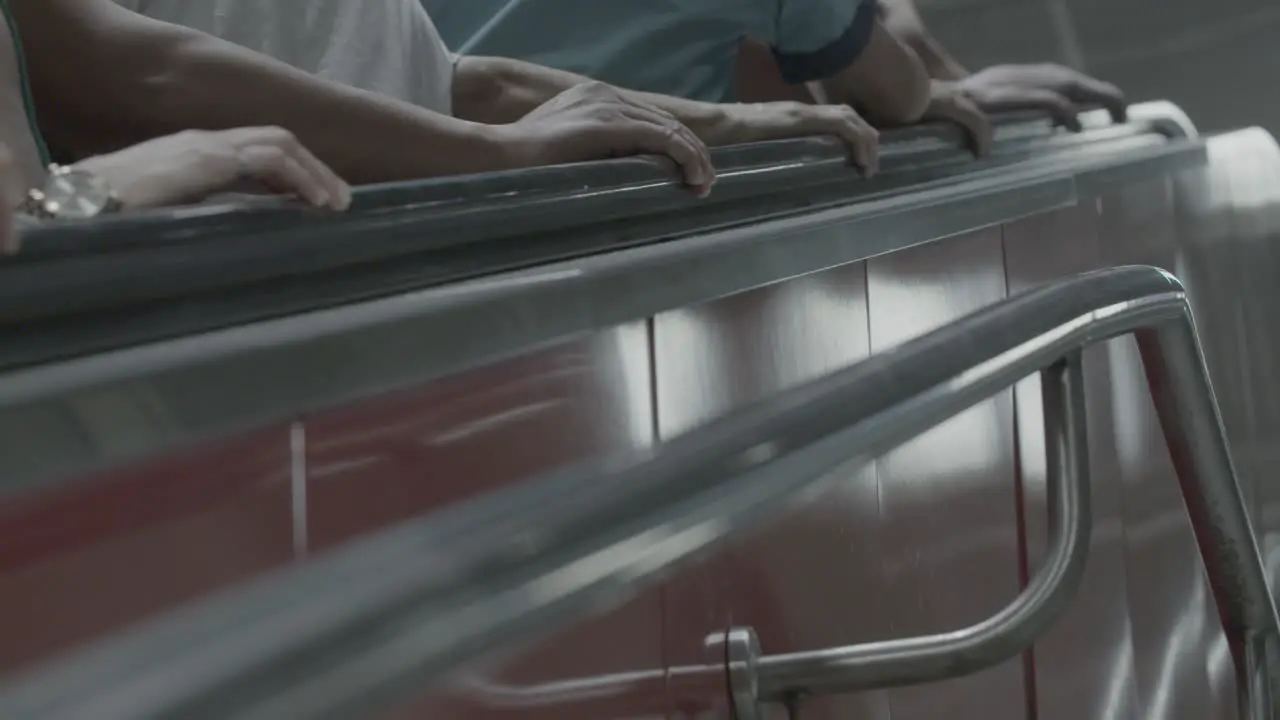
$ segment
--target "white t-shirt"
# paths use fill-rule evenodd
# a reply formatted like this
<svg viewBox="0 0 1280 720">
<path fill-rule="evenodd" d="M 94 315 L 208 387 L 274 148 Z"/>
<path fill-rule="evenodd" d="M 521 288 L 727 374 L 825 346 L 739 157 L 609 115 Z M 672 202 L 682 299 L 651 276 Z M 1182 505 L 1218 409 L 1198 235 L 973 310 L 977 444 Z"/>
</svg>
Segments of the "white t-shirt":
<svg viewBox="0 0 1280 720">
<path fill-rule="evenodd" d="M 420 0 L 115 0 L 119 5 L 152 18 L 196 29 L 259 52 L 332 81 L 387 95 L 445 114 L 450 114 L 454 57 L 448 51 Z"/>
</svg>

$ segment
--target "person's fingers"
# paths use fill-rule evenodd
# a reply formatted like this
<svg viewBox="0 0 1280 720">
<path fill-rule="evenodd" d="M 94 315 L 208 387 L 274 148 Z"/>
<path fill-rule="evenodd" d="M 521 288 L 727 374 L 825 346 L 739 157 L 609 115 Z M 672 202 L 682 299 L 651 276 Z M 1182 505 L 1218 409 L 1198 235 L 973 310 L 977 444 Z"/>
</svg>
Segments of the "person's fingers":
<svg viewBox="0 0 1280 720">
<path fill-rule="evenodd" d="M 621 114 L 631 122 L 605 128 L 626 145 L 625 151 L 660 154 L 669 157 L 679 165 L 686 182 L 702 196 L 708 194 L 715 179 L 715 170 L 706 145 L 690 130 L 668 113 L 656 108 L 624 99 L 620 106 Z"/>
<path fill-rule="evenodd" d="M 328 207 L 334 210 L 345 210 L 349 207 L 351 200 L 351 190 L 349 184 L 343 180 L 330 168 L 303 145 L 297 144 L 290 154 L 293 160 L 320 182 L 329 198 Z"/>
<path fill-rule="evenodd" d="M 328 199 L 320 204 L 336 210 L 344 210 L 350 205 L 350 187 L 330 168 L 305 147 L 291 132 L 279 127 L 246 128 L 244 145 L 270 145 L 280 149 L 313 178 L 323 190 Z"/>
<path fill-rule="evenodd" d="M 1072 132 L 1079 132 L 1082 128 L 1079 118 L 1080 107 L 1069 98 L 1060 93 L 1051 90 L 1031 88 L 1018 90 L 1013 101 L 1027 108 L 1039 109 L 1048 113 L 1055 122 Z"/>
<path fill-rule="evenodd" d="M 1066 88 L 1064 94 L 1071 100 L 1078 104 L 1085 105 L 1100 105 L 1108 111 L 1114 122 L 1120 123 L 1125 122 L 1127 115 L 1127 101 L 1122 89 L 1112 84 L 1077 72 Z"/>
<path fill-rule="evenodd" d="M 865 176 L 870 177 L 877 173 L 879 168 L 879 133 L 859 114 L 851 106 L 813 106 L 801 130 L 807 133 L 834 135 L 844 142 L 849 151 L 851 161 Z"/>
<path fill-rule="evenodd" d="M 638 113 L 647 120 L 658 124 L 673 131 L 683 143 L 695 150 L 696 160 L 693 166 L 681 165 L 690 171 L 690 184 L 703 190 L 705 194 L 714 183 L 716 174 L 709 148 L 693 131 L 671 114 L 661 109 L 634 100 L 619 93 L 620 100 L 631 108 L 632 112 Z"/>
<path fill-rule="evenodd" d="M 1056 124 L 1061 125 L 1073 132 L 1078 132 L 1081 128 L 1078 115 L 1079 107 L 1064 95 L 1052 90 L 1041 88 L 1018 86 L 1008 86 L 989 93 L 982 104 L 986 111 L 1036 110 L 1048 113 Z"/>
<path fill-rule="evenodd" d="M 239 152 L 242 174 L 247 178 L 258 182 L 277 192 L 293 194 L 316 206 L 331 206 L 333 199 L 321 180 L 305 168 L 290 154 L 276 145 L 260 144 L 241 148 Z"/>
<path fill-rule="evenodd" d="M 988 115 L 974 100 L 963 94 L 956 94 L 948 99 L 938 111 L 940 116 L 957 124 L 964 130 L 972 152 L 978 157 L 984 157 L 989 154 L 993 140 L 993 130 Z"/>
</svg>

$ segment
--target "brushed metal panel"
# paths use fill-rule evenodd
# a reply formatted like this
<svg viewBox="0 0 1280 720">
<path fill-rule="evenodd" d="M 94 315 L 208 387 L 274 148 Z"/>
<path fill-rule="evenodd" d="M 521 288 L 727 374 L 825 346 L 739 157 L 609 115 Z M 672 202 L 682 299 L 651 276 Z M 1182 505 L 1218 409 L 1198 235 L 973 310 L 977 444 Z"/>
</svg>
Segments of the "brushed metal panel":
<svg viewBox="0 0 1280 720">
<path fill-rule="evenodd" d="M 1280 568 L 1280 538 L 1277 534 L 1280 496 L 1273 478 L 1280 445 L 1280 362 L 1280 309 L 1275 288 L 1280 272 L 1280 149 L 1266 131 L 1251 129 L 1214 137 L 1208 141 L 1209 167 L 1181 173 L 1174 178 L 1174 198 L 1177 208 L 1179 253 L 1178 274 L 1187 286 L 1233 454 L 1274 590 Z M 1234 666 L 1220 639 L 1215 637 L 1208 672 L 1217 707 L 1228 708 L 1234 698 Z"/>
<path fill-rule="evenodd" d="M 658 586 L 604 615 L 589 618 L 530 647 L 517 649 L 482 667 L 461 667 L 450 679 L 429 689 L 419 698 L 378 716 L 390 720 L 435 720 L 439 718 L 463 718 L 475 720 L 658 720 L 668 717 L 668 679 L 664 663 L 663 590 Z"/>
<path fill-rule="evenodd" d="M 1275 278 L 1280 275 L 1280 151 L 1268 133 L 1254 129 L 1212 138 L 1209 143 L 1210 166 L 1204 171 L 1179 175 L 1174 186 L 1179 218 L 1180 275 L 1188 287 L 1228 435 L 1265 555 L 1275 556 L 1275 483 L 1270 481 L 1280 445 L 1280 327 L 1280 309 L 1276 302 Z M 1273 586 L 1277 577 L 1277 558 L 1269 559 Z"/>
<path fill-rule="evenodd" d="M 145 457 L 246 429 L 287 421 L 306 412 L 419 385 L 501 359 L 667 311 L 879 254 L 973 227 L 1062 206 L 1073 197 L 1074 181 L 1069 173 L 1049 173 L 1036 166 L 988 174 L 903 195 L 895 193 L 744 226 L 705 231 L 674 242 L 658 243 L 311 312 L 0 375 L 0 494 L 38 488 L 103 467 L 104 463 Z M 67 417 L 77 405 L 103 399 L 133 404 L 154 429 L 102 444 L 80 439 L 81 424 Z"/>
<path fill-rule="evenodd" d="M 1133 640 L 1129 617 L 1119 473 L 1112 447 L 1111 385 L 1106 350 L 1094 347 L 1085 352 L 1084 361 L 1094 519 L 1089 561 L 1076 597 L 1052 628 L 1037 642 L 1034 651 L 1036 717 L 1040 720 L 1104 720 L 1139 717 L 1138 694 L 1133 658 Z M 1094 202 L 1075 208 L 1039 215 L 1005 225 L 1003 233 L 1009 293 L 1014 295 L 1053 279 L 1097 268 L 1100 261 Z M 1044 419 L 1039 379 L 1033 376 L 1015 387 L 1020 476 L 1024 501 L 1028 567 L 1032 573 L 1044 557 L 1046 535 Z"/>
<path fill-rule="evenodd" d="M 730 624 L 754 626 L 767 653 L 819 648 L 890 637 L 880 553 L 875 474 L 868 469 L 854 474 L 820 497 L 799 499 L 796 508 L 779 508 L 778 519 L 673 579 L 668 587 L 667 614 L 670 663 L 695 664 L 704 660 L 703 638 L 713 632 L 723 632 Z M 659 315 L 653 321 L 659 432 L 667 438 L 783 388 L 792 387 L 865 358 L 869 352 L 864 264 L 855 263 L 726 298 L 717 302 Z M 807 699 L 800 713 L 806 719 L 880 720 L 889 718 L 886 692 Z M 695 691 L 673 698 L 674 717 L 730 717 L 727 706 L 697 696 Z M 786 718 L 784 708 L 769 707 L 770 717 Z"/>
<path fill-rule="evenodd" d="M 653 432 L 647 323 L 637 322 L 564 343 L 520 357 L 473 369 L 416 388 L 317 413 L 306 418 L 309 548 L 316 551 L 377 528 L 587 457 L 651 444 Z"/>
<path fill-rule="evenodd" d="M 1164 439 L 1148 392 L 1134 340 L 1125 338 L 1106 344 L 1112 388 L 1113 445 L 1122 484 L 1126 566 L 1140 708 L 1149 720 L 1213 718 L 1215 701 L 1208 681 L 1207 664 L 1215 636 L 1222 636 L 1215 611 L 1209 599 L 1201 563 Z M 1175 230 L 1170 181 L 1158 180 L 1132 186 L 1100 200 L 1099 239 L 1104 264 L 1143 263 L 1176 270 Z"/>
<path fill-rule="evenodd" d="M 290 468 L 288 428 L 269 428 L 166 456 L 128 464 L 48 492 L 9 496 L 0 505 L 0 650 L 0 674 L 68 650 L 204 594 L 241 582 L 259 573 L 289 563 L 293 559 Z"/>
<path fill-rule="evenodd" d="M 939 632 L 981 621 L 1005 606 L 1019 592 L 1019 547 L 1012 396 L 1011 389 L 949 421 L 877 461 L 885 579 L 880 589 L 890 609 L 887 624 L 896 637 Z M 868 260 L 871 352 L 881 351 L 1006 297 L 1000 229 L 995 227 L 941 240 L 929 245 Z M 1022 658 L 976 675 L 920 687 L 890 692 L 893 720 L 908 720 L 943 717 L 1025 718 L 1029 712 Z"/>
<path fill-rule="evenodd" d="M 525 479 L 531 475 L 589 457 L 651 445 L 654 434 L 648 323 L 639 321 L 563 343 L 516 358 L 469 370 L 422 386 L 307 417 L 307 462 L 310 550 L 321 551 L 366 532 Z M 661 586 L 602 616 L 589 618 L 531 647 L 518 648 L 484 667 L 460 669 L 452 681 L 426 689 L 419 698 L 389 712 L 387 717 L 403 719 L 446 717 L 569 720 L 665 717 L 667 704 Z M 607 692 L 583 692 L 580 682 L 622 674 L 632 677 L 628 682 L 609 681 Z"/>
</svg>

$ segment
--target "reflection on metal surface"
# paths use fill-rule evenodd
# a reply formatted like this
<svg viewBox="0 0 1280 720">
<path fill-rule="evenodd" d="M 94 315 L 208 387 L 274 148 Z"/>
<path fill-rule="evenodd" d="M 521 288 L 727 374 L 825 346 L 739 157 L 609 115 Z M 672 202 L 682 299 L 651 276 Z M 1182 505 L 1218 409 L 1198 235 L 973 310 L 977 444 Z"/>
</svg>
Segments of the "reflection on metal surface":
<svg viewBox="0 0 1280 720">
<path fill-rule="evenodd" d="M 1280 148 L 1267 132 L 1255 128 L 1213 137 L 1208 142 L 1210 165 L 1202 172 L 1178 176 L 1174 194 L 1179 204 L 1179 245 L 1182 261 L 1179 271 L 1187 283 L 1199 324 L 1214 385 L 1219 395 L 1226 429 L 1251 508 L 1272 587 L 1280 587 L 1280 485 L 1274 482 L 1274 469 L 1280 459 L 1280 344 L 1280 303 L 1276 291 L 1276 278 L 1280 276 Z"/>
<path fill-rule="evenodd" d="M 754 631 L 748 628 L 731 628 L 725 637 L 726 655 L 726 667 L 730 694 L 735 720 L 759 720 L 761 713 L 759 705 L 761 696 L 760 687 L 759 660 L 763 654 L 757 637 Z"/>
<path fill-rule="evenodd" d="M 1036 720 L 1121 720 L 1140 716 L 1129 613 L 1120 489 L 1113 448 L 1112 391 L 1105 347 L 1086 348 L 1084 358 L 1094 517 L 1094 530 L 1089 560 L 1079 593 L 1054 626 L 1035 644 L 1033 672 Z M 1087 203 L 1072 209 L 1036 216 L 1005 225 L 1003 232 L 1005 263 L 1010 295 L 1020 293 L 1044 283 L 1100 267 L 1095 203 Z M 1023 498 L 1023 520 L 1027 568 L 1041 564 L 1046 534 L 1044 426 L 1040 384 L 1034 377 L 1016 385 L 1019 473 Z M 1232 684 L 1235 671 L 1228 670 Z"/>
<path fill-rule="evenodd" d="M 1280 642 L 1280 626 L 1223 431 L 1220 418 L 1189 314 L 1171 321 L 1149 308 L 1117 306 L 1093 313 L 1095 318 L 1124 318 L 1112 332 L 1099 332 L 1094 341 L 1123 330 L 1136 332 L 1150 389 L 1215 597 L 1235 657 L 1242 695 L 1240 702 L 1254 720 L 1267 720 L 1278 710 L 1271 702 L 1280 667 L 1269 664 L 1265 652 Z M 757 669 L 754 676 L 735 672 L 735 696 L 756 688 L 758 701 L 781 701 L 819 694 L 934 680 L 985 668 L 1028 646 L 1061 606 L 1042 596 L 1024 605 L 1016 601 L 1012 608 L 1044 611 L 1039 624 L 1020 625 L 1017 611 L 1003 613 L 973 628 L 937 636 L 856 647 L 759 657 L 747 661 L 744 666 Z M 1083 443 L 1083 379 L 1077 373 L 1071 384 L 1074 438 Z M 1064 556 L 1062 517 L 1054 515 L 1050 523 L 1051 547 L 1049 569 L 1061 570 Z M 1200 638 L 1198 629 L 1173 635 L 1165 660 L 1184 657 L 1179 637 Z M 1078 555 L 1077 579 L 1087 547 L 1087 519 L 1071 550 Z M 1021 600 L 1045 590 L 1044 578 L 1066 583 L 1051 571 L 1037 577 Z M 1156 687 L 1149 711 L 1169 706 L 1169 686 Z M 1053 458 L 1062 456 L 1050 423 L 1050 479 L 1056 475 Z M 1046 380 L 1045 408 L 1050 414 L 1062 406 Z M 739 632 L 739 655 L 749 655 L 752 638 Z M 1088 466 L 1087 456 L 1074 457 L 1080 472 Z"/>
<path fill-rule="evenodd" d="M 1172 277 L 1150 268 L 1120 268 L 1048 286 L 992 306 L 891 351 L 673 439 L 656 451 L 585 466 L 489 497 L 450 516 L 429 516 L 239 591 L 138 628 L 113 642 L 0 688 L 0 715 L 37 719 L 87 712 L 99 720 L 158 716 L 177 719 L 205 714 L 214 700 L 226 713 L 246 717 L 356 717 L 467 661 L 626 595 L 625 589 L 756 521 L 799 491 L 832 480 L 831 471 L 855 459 L 873 457 L 1080 347 L 1125 332 L 1139 331 L 1157 409 L 1171 445 L 1207 570 L 1252 708 L 1265 701 L 1269 673 L 1259 673 L 1249 641 L 1273 643 L 1280 630 L 1247 516 L 1237 487 L 1181 288 Z M 520 523 L 537 527 L 550 541 L 538 558 L 508 557 L 512 532 L 493 532 L 496 520 L 508 531 Z M 784 450 L 776 461 L 730 477 L 719 470 L 766 439 Z M 820 664 L 793 689 L 846 687 L 840 663 Z M 888 658 L 906 677 L 940 671 L 933 657 Z M 571 585 L 550 593 L 526 593 L 531 581 L 559 574 Z M 465 556 L 443 557 L 441 532 L 450 533 Z M 391 635 L 352 633 L 372 622 L 397 628 Z M 567 578 L 565 568 L 591 566 L 590 576 Z M 590 562 L 609 553 L 610 563 Z"/>
<path fill-rule="evenodd" d="M 294 554 L 296 558 L 304 557 L 309 549 L 307 487 L 308 483 L 306 436 L 306 428 L 300 421 L 290 424 L 289 434 L 291 514 Z"/>
<path fill-rule="evenodd" d="M 211 333 L 0 376 L 0 494 L 65 480 L 71 472 L 121 457 L 84 441 L 82 424 L 63 415 L 79 398 L 117 391 L 135 403 L 162 401 L 169 423 L 139 436 L 129 448 L 132 457 L 252 424 L 427 382 L 578 333 L 598 330 L 796 275 L 807 273 L 968 229 L 1068 203 L 1074 198 L 1070 172 L 1040 168 L 954 183 L 901 197 L 882 198 L 750 226 L 714 231 L 670 243 L 565 262 L 559 270 L 537 269 Z M 47 417 L 43 433 L 34 436 L 8 417 Z"/>
<path fill-rule="evenodd" d="M 929 635 L 978 622 L 1003 608 L 1020 591 L 1016 489 L 1017 477 L 1011 392 L 1003 389 L 959 416 L 941 424 L 877 460 L 878 497 L 883 533 L 885 616 L 893 632 L 874 640 Z M 879 353 L 1007 297 L 1000 228 L 992 226 L 868 261 L 871 346 Z M 1022 720 L 1028 701 L 1021 662 L 1014 660 L 979 674 L 889 692 L 893 720 L 933 720 L 943 707 L 957 714 L 981 713 L 989 720 Z M 761 638 L 771 652 L 782 651 Z"/>
<path fill-rule="evenodd" d="M 1105 441 L 1114 454 L 1121 493 L 1127 576 L 1139 704 L 1150 720 L 1199 720 L 1228 712 L 1221 705 L 1231 698 L 1216 697 L 1210 685 L 1206 661 L 1211 640 L 1209 629 L 1221 625 L 1204 589 L 1204 576 L 1192 526 L 1187 520 L 1186 503 L 1176 489 L 1177 473 L 1151 394 L 1144 387 L 1147 375 L 1134 340 L 1122 337 L 1106 345 L 1113 432 Z M 1172 180 L 1158 179 L 1130 185 L 1101 197 L 1098 224 L 1102 264 L 1139 263 L 1178 270 L 1178 240 Z"/>
<path fill-rule="evenodd" d="M 650 446 L 653 441 L 653 399 L 649 391 L 648 331 L 641 321 L 557 344 L 512 359 L 475 368 L 440 381 L 306 416 L 310 550 L 318 552 L 387 525 L 509 485 L 528 475 L 586 458 Z"/>
<path fill-rule="evenodd" d="M 1083 141 L 1047 158 L 1029 152 L 1023 162 L 867 198 L 818 211 L 725 229 L 742 219 L 731 214 L 708 224 L 705 231 L 667 242 L 363 302 L 45 365 L 0 375 L 0 425 L 1 493 L 43 487 L 117 458 L 84 441 L 79 425 L 61 416 L 78 399 L 103 391 L 120 392 L 133 403 L 146 390 L 167 408 L 164 425 L 140 434 L 127 450 L 131 459 L 265 422 L 286 421 L 301 413 L 424 383 L 582 332 L 591 332 L 787 279 L 1075 203 L 1078 177 L 1132 176 L 1132 142 L 1094 147 Z M 1149 149 L 1141 173 L 1161 173 L 1164 163 L 1186 164 L 1188 143 L 1171 143 L 1143 130 L 1141 144 Z M 40 417 L 50 430 L 37 434 L 6 427 L 6 416 Z M 27 453 L 34 442 L 41 452 Z"/>
<path fill-rule="evenodd" d="M 63 522 L 20 517 L 21 544 L 0 543 L 0 564 L 70 535 L 94 540 L 35 571 L 1 577 L 3 655 L 28 662 L 31 637 L 66 649 L 243 576 L 206 583 L 249 550 L 288 563 L 291 519 L 293 556 L 437 507 L 415 494 L 443 478 L 488 482 L 500 493 L 524 479 L 520 464 L 543 468 L 576 455 L 555 450 L 559 439 L 589 440 L 606 427 L 610 447 L 642 447 L 817 378 L 916 335 L 1002 297 L 1070 273 L 1120 261 L 1161 265 L 1186 281 L 1237 468 L 1270 578 L 1280 573 L 1278 486 L 1268 481 L 1280 454 L 1280 304 L 1272 292 L 1280 272 L 1280 150 L 1259 130 L 1208 139 L 1210 168 L 1151 165 L 1125 149 L 1120 173 L 1076 172 L 1059 199 L 1080 204 L 1035 218 L 980 232 L 982 243 L 951 235 L 911 249 L 927 229 L 986 227 L 997 214 L 991 207 L 921 196 L 919 210 L 886 203 L 854 223 L 777 222 L 778 243 L 757 233 L 715 233 L 578 264 L 547 282 L 477 282 L 495 307 L 548 333 L 708 298 L 611 334 L 590 352 L 568 352 L 496 377 L 469 369 L 442 379 L 459 397 L 421 395 L 421 378 L 451 372 L 480 349 L 423 358 L 407 345 L 401 359 L 422 376 L 395 376 L 415 389 L 393 391 L 414 406 L 402 415 L 351 385 L 381 410 L 319 437 L 288 466 L 289 433 L 273 432 L 275 471 L 257 479 L 270 498 L 209 513 L 179 512 L 167 491 L 137 496 L 165 519 L 131 507 L 62 534 Z M 397 707 L 396 720 L 435 718 L 562 720 L 727 718 L 731 699 L 700 639 L 709 631 L 748 624 L 774 654 L 860 644 L 963 626 L 1016 594 L 1019 571 L 1044 561 L 1044 454 L 1039 385 L 1031 379 L 1015 390 L 1016 415 L 1005 392 L 880 462 L 864 458 L 768 504 L 753 523 L 703 523 L 647 536 L 627 524 L 613 526 L 630 539 L 565 565 L 538 565 L 509 601 L 548 606 L 569 603 L 577 590 L 606 598 L 575 615 L 556 616 L 568 629 L 438 681 L 427 669 L 399 685 L 420 701 Z M 1126 339 L 1084 353 L 1096 512 L 1090 560 L 1077 598 L 1022 665 L 934 686 L 805 699 L 801 720 L 888 720 L 905 720 L 981 712 L 992 720 L 1235 718 L 1237 673 L 1252 678 L 1239 707 L 1271 710 L 1264 664 L 1275 648 L 1265 636 L 1243 644 L 1208 591 L 1155 407 L 1145 391 L 1137 345 Z M 166 367 L 71 397 L 3 412 L 5 448 L 33 448 L 32 460 L 0 449 L 0 476 L 21 510 L 24 477 L 47 485 L 49 458 L 128 458 L 195 437 L 213 421 L 247 422 L 242 394 L 278 402 L 272 368 L 247 390 L 223 393 L 238 359 L 197 381 Z M 767 436 L 737 448 L 714 472 L 752 477 L 794 464 L 795 447 Z M 182 597 L 164 590 L 150 606 L 154 585 L 103 583 L 101 578 L 151 567 L 165 553 L 181 558 Z M 499 567 L 554 551 L 562 537 L 535 524 L 514 528 L 497 560 Z M 347 352 L 349 375 L 335 378 L 330 390 L 357 376 L 393 378 L 381 347 Z M 349 489 L 350 506 L 331 494 L 319 504 L 353 521 L 347 527 L 308 522 L 309 486 Z M 423 544 L 401 560 L 459 574 L 461 566 Z M 105 593 L 88 606 L 60 573 L 82 572 Z M 24 621 L 68 606 L 84 613 L 61 628 Z M 1065 167 L 1131 145 L 1110 143 L 1066 153 Z M 641 589 L 622 585 L 696 554 L 696 558 Z M 531 443 L 544 464 L 529 462 L 524 432 L 551 432 L 558 440 Z M 245 468 L 217 460 L 209 464 L 241 487 Z M 830 269 L 830 265 L 886 250 L 905 256 L 895 264 L 880 257 Z M 329 364 L 297 370 L 305 382 L 325 379 Z M 54 492 L 79 495 L 85 486 L 76 478 Z M 546 391 L 559 383 L 578 384 L 566 398 Z M 522 325 L 511 338 L 513 348 L 536 331 Z M 865 268 L 870 265 L 876 302 L 868 303 Z M 138 543 L 152 537 L 179 541 L 166 548 Z M 619 372 L 591 373 L 602 356 Z M 583 487 L 556 496 L 574 507 Z M 946 259 L 920 272 L 919 255 Z M 610 573 L 619 580 L 611 595 L 600 588 Z M 772 703 L 764 711 L 781 720 L 788 709 Z M 206 536 L 210 521 L 234 531 Z M 1106 247 L 1095 243 L 1098 208 Z M 722 294 L 782 281 L 725 299 Z M 1170 136 L 1194 133 L 1174 122 Z M 583 425 L 558 421 L 580 412 Z M 564 518 L 547 499 L 548 518 Z"/>
<path fill-rule="evenodd" d="M 0 506 L 0 666 L 0 676 L 21 672 L 192 601 L 287 566 L 294 559 L 288 426 L 280 426 L 235 436 L 197 449 L 99 473 L 85 479 L 71 492 L 23 498 Z M 21 717 L 1 712 L 0 717 Z"/>
<path fill-rule="evenodd" d="M 703 650 L 695 640 L 712 631 L 721 633 L 732 622 L 752 625 L 773 649 L 799 649 L 832 642 L 853 643 L 886 638 L 884 594 L 865 592 L 882 577 L 874 468 L 856 467 L 821 491 L 788 498 L 785 510 L 696 565 L 678 572 L 666 582 L 669 662 L 680 665 L 701 661 Z M 654 320 L 655 375 L 660 435 L 669 439 L 703 423 L 851 365 L 870 355 L 865 264 L 852 263 L 690 308 L 659 315 Z M 806 720 L 868 720 L 889 718 L 885 693 L 819 699 L 805 707 Z M 732 713 L 721 688 L 674 688 L 673 703 L 681 717 L 722 718 Z M 766 440 L 747 451 L 745 461 L 777 458 L 786 449 Z M 824 239 L 841 243 L 846 234 L 831 232 Z"/>
<path fill-rule="evenodd" d="M 1072 598 L 1084 569 L 1091 532 L 1090 484 L 1085 431 L 1083 380 L 1078 353 L 1043 372 L 1049 464 L 1050 550 L 1045 565 L 1016 600 L 994 616 L 974 626 L 937 635 L 802 653 L 761 656 L 753 632 L 741 629 L 730 632 L 730 681 L 736 707 L 742 708 L 742 696 L 762 701 L 798 701 L 813 695 L 919 683 L 959 676 L 1002 663 L 1028 648 Z M 740 709 L 737 720 L 755 720 L 761 716 L 758 710 L 748 714 Z"/>
</svg>

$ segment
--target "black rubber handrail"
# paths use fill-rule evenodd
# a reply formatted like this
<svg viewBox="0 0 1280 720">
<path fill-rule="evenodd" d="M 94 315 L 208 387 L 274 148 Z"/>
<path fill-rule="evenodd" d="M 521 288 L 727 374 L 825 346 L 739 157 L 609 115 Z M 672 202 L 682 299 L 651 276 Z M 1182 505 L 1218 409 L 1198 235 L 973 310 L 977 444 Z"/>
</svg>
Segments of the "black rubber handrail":
<svg viewBox="0 0 1280 720">
<path fill-rule="evenodd" d="M 959 148 L 958 135 L 947 128 L 925 127 L 896 132 L 884 148 L 881 175 L 865 181 L 849 168 L 842 148 L 832 139 L 812 138 L 717 149 L 723 179 L 710 199 L 697 200 L 661 173 L 656 160 L 632 159 L 364 188 L 357 209 L 338 215 L 284 209 L 276 199 L 264 208 L 196 208 L 82 224 L 45 227 L 24 235 L 24 252 L 0 262 L 0 343 L 8 347 L 0 366 L 10 369 L 393 294 L 752 223 L 954 183 L 1000 178 L 1012 164 L 1048 171 L 1069 167 L 1084 155 L 1116 157 L 1166 144 L 1179 133 L 1160 126 L 1159 116 L 1123 125 L 1096 124 L 1080 135 L 1055 133 L 1047 121 L 1010 115 L 992 155 L 980 163 Z"/>
<path fill-rule="evenodd" d="M 505 205 L 513 196 L 552 197 L 568 200 L 584 194 L 607 194 L 633 206 L 636 215 L 645 212 L 633 204 L 651 202 L 660 190 L 679 186 L 670 163 L 650 158 L 623 158 L 610 160 L 364 186 L 354 192 L 352 215 L 404 213 L 417 217 L 423 210 L 435 212 L 459 205 L 468 205 L 484 211 L 486 205 Z M 27 232 L 27 258 L 70 252 L 101 252 L 157 242 L 181 242 L 194 234 L 235 236 L 279 231 L 291 225 L 306 222 L 295 205 L 278 198 L 266 197 L 192 211 L 186 208 L 167 209 L 85 223 L 40 226 Z M 846 154 L 840 144 L 826 138 L 798 138 L 713 149 L 715 167 L 730 180 L 718 186 L 719 195 L 737 194 L 745 179 L 733 178 L 736 172 L 750 168 L 753 175 L 773 174 L 794 183 L 829 180 L 828 162 L 842 165 Z M 909 147 L 917 151 L 948 151 L 964 155 L 964 140 L 959 131 L 948 125 L 928 124 L 884 132 L 881 145 L 886 149 Z M 1036 113 L 1020 112 L 997 115 L 993 120 L 1005 140 L 1047 135 L 1048 119 Z M 578 216 L 565 212 L 566 221 Z"/>
</svg>

